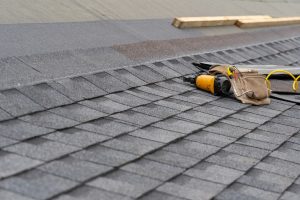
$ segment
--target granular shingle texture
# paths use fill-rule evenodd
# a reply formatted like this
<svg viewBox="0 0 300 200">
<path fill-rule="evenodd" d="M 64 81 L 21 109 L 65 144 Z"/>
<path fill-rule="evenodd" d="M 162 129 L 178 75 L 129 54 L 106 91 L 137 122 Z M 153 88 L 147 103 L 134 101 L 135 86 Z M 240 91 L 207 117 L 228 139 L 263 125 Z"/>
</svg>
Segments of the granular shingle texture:
<svg viewBox="0 0 300 200">
<path fill-rule="evenodd" d="M 0 91 L 0 199 L 7 200 L 131 200 L 135 199 L 146 200 L 164 199 L 169 200 L 234 200 L 253 199 L 257 200 L 300 199 L 300 107 L 294 103 L 273 99 L 270 105 L 262 106 L 252 106 L 241 103 L 231 97 L 218 97 L 199 90 L 182 81 L 182 76 L 198 71 L 191 63 L 197 60 L 212 62 L 271 64 L 299 64 L 300 54 L 300 38 L 292 38 L 270 43 L 209 52 L 145 64 L 54 80 Z M 73 65 L 78 67 L 86 63 L 75 55 L 66 55 L 61 64 L 68 66 Z M 51 63 L 51 59 L 40 55 L 36 61 L 22 58 L 33 65 L 42 64 L 53 66 L 60 63 Z M 92 55 L 80 50 L 81 57 L 95 59 Z"/>
</svg>

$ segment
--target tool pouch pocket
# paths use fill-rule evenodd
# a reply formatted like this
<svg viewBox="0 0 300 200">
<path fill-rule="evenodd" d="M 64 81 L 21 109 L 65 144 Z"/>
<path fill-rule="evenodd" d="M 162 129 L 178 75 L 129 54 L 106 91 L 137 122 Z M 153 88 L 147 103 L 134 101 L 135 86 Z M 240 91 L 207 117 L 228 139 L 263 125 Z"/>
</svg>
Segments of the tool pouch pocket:
<svg viewBox="0 0 300 200">
<path fill-rule="evenodd" d="M 266 81 L 265 80 L 265 76 L 260 74 L 259 75 L 257 71 L 250 70 L 241 72 L 239 70 L 237 76 L 233 75 L 230 78 L 227 71 L 228 67 L 229 66 L 223 65 L 216 65 L 218 66 L 213 66 L 209 71 L 210 74 L 217 74 L 219 73 L 225 75 L 231 83 L 231 86 L 233 90 L 235 97 L 243 103 L 246 103 L 254 105 L 261 105 L 270 104 L 269 92 Z"/>
<path fill-rule="evenodd" d="M 263 99 L 268 98 L 269 94 L 265 79 L 265 76 L 257 74 L 258 73 L 248 72 L 244 72 L 243 75 L 236 80 L 236 84 L 237 88 L 239 94 L 236 95 L 241 96 L 244 94 L 249 98 L 252 99 L 260 100 Z"/>
</svg>

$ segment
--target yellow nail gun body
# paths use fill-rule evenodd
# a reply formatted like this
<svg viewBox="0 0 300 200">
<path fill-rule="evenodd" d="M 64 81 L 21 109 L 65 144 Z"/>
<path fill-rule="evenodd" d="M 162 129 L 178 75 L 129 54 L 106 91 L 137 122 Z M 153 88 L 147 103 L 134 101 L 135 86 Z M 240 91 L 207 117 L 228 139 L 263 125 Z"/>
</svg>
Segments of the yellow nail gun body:
<svg viewBox="0 0 300 200">
<path fill-rule="evenodd" d="M 190 83 L 195 84 L 196 87 L 202 90 L 209 92 L 214 95 L 226 95 L 229 93 L 231 86 L 230 82 L 225 76 L 213 75 L 203 74 L 200 74 L 196 75 L 188 77 L 184 77 L 183 80 Z"/>
</svg>

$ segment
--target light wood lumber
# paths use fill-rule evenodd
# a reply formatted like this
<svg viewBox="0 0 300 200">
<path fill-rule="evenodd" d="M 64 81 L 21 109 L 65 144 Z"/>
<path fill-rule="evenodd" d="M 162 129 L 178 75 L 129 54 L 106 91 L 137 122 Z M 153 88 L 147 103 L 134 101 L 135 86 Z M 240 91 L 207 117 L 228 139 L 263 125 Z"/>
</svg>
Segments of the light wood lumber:
<svg viewBox="0 0 300 200">
<path fill-rule="evenodd" d="M 183 17 L 175 18 L 173 21 L 172 25 L 178 28 L 195 28 L 199 27 L 218 26 L 233 25 L 238 21 L 236 20 L 255 19 L 262 19 L 260 18 L 266 19 L 270 19 L 271 17 L 272 16 L 264 15 L 254 15 L 250 16 L 224 16 L 204 17 Z"/>
<path fill-rule="evenodd" d="M 262 19 L 246 19 L 238 20 L 235 25 L 241 28 L 248 28 L 263 27 L 276 26 L 289 25 L 296 24 L 300 24 L 300 17 L 286 17 L 282 18 L 276 18 L 266 19 L 268 18 Z"/>
</svg>

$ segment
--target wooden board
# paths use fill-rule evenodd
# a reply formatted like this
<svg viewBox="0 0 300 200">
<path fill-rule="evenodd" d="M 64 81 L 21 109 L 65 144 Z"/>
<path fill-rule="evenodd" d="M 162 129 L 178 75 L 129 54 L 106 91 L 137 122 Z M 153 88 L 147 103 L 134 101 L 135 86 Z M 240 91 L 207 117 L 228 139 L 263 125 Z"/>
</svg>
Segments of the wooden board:
<svg viewBox="0 0 300 200">
<path fill-rule="evenodd" d="M 203 27 L 216 26 L 233 25 L 238 21 L 236 20 L 256 19 L 270 19 L 271 17 L 272 16 L 264 15 L 253 15 L 251 16 L 225 16 L 205 17 L 185 17 L 175 18 L 173 21 L 172 25 L 178 28 L 192 28 Z"/>
<path fill-rule="evenodd" d="M 262 19 L 244 19 L 238 20 L 235 25 L 241 28 L 250 28 L 261 27 L 276 26 L 289 25 L 296 24 L 300 24 L 300 17 L 286 17 L 282 18 L 274 18 L 266 19 L 268 18 Z"/>
</svg>

